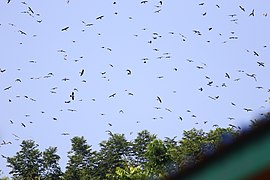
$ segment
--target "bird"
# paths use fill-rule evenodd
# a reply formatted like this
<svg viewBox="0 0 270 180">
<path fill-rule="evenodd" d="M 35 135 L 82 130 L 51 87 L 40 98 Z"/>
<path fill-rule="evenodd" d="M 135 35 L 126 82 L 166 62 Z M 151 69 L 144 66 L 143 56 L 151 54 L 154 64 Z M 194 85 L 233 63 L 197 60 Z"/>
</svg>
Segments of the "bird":
<svg viewBox="0 0 270 180">
<path fill-rule="evenodd" d="M 255 56 L 259 56 L 259 54 L 255 51 L 253 51 Z"/>
<path fill-rule="evenodd" d="M 66 27 L 61 29 L 61 31 L 67 31 L 69 28 L 69 26 Z"/>
<path fill-rule="evenodd" d="M 225 73 L 225 78 L 226 76 L 229 80 L 230 78 L 230 77 L 228 73 Z"/>
<path fill-rule="evenodd" d="M 74 93 L 73 91 L 70 95 L 71 99 L 74 100 L 75 99 L 74 94 Z"/>
<path fill-rule="evenodd" d="M 33 15 L 34 13 L 34 11 L 30 8 L 32 7 L 28 7 L 28 9 Z"/>
<path fill-rule="evenodd" d="M 255 15 L 254 12 L 254 8 L 251 13 L 250 12 L 249 16 L 254 16 Z"/>
<path fill-rule="evenodd" d="M 24 127 L 25 127 L 27 126 L 23 123 L 20 124 Z"/>
<path fill-rule="evenodd" d="M 7 3 L 7 4 L 10 3 L 11 0 L 8 0 Z"/>
<path fill-rule="evenodd" d="M 6 69 L 1 69 L 0 67 L 0 72 L 2 73 L 6 71 Z"/>
<path fill-rule="evenodd" d="M 148 2 L 149 1 L 143 0 L 145 1 L 141 1 L 141 4 L 144 4 Z"/>
<path fill-rule="evenodd" d="M 250 74 L 246 73 L 247 76 L 252 77 L 256 80 L 254 81 L 257 81 L 256 76 L 256 74 Z"/>
<path fill-rule="evenodd" d="M 100 17 L 99 15 L 96 19 L 96 20 L 100 20 L 105 16 L 102 15 Z"/>
<path fill-rule="evenodd" d="M 80 77 L 81 76 L 83 75 L 85 70 L 83 68 L 80 73 Z"/>
<path fill-rule="evenodd" d="M 110 123 L 107 124 L 110 126 L 112 126 L 112 124 Z"/>
<path fill-rule="evenodd" d="M 160 97 L 158 96 L 157 95 L 157 99 L 159 103 L 162 103 L 162 101 Z"/>
<path fill-rule="evenodd" d="M 229 14 L 231 15 L 227 15 L 233 17 L 238 15 L 236 14 Z"/>
<path fill-rule="evenodd" d="M 236 106 L 236 104 L 232 102 L 231 101 L 231 105 Z"/>
<path fill-rule="evenodd" d="M 17 31 L 24 35 L 28 35 L 23 31 L 21 30 Z"/>
<path fill-rule="evenodd" d="M 252 109 L 248 108 L 244 108 L 245 111 L 249 112 L 250 111 L 254 111 Z"/>
<path fill-rule="evenodd" d="M 68 78 L 63 78 L 62 81 L 67 81 L 71 79 Z"/>
<path fill-rule="evenodd" d="M 259 66 L 260 66 L 264 67 L 264 65 L 265 67 L 264 62 L 257 62 Z"/>
<path fill-rule="evenodd" d="M 65 136 L 70 134 L 68 133 L 63 133 L 60 135 L 64 135 Z"/>
<path fill-rule="evenodd" d="M 201 15 L 205 16 L 207 13 L 205 12 Z"/>
<path fill-rule="evenodd" d="M 52 117 L 54 118 L 52 119 L 56 121 L 58 119 L 56 117 Z"/>
<path fill-rule="evenodd" d="M 113 97 L 117 94 L 116 93 L 112 93 L 114 94 L 109 95 L 109 98 Z"/>
<path fill-rule="evenodd" d="M 173 112 L 168 108 L 166 108 L 164 109 L 170 112 Z"/>
<path fill-rule="evenodd" d="M 204 4 L 204 3 L 200 3 L 199 6 L 205 5 Z"/>
<path fill-rule="evenodd" d="M 207 85 L 211 86 L 213 83 L 213 81 L 210 81 L 210 83 L 209 81 Z"/>
<path fill-rule="evenodd" d="M 129 69 L 125 70 L 127 71 L 127 75 L 131 75 L 131 70 Z"/>
<path fill-rule="evenodd" d="M 245 9 L 241 6 L 239 6 L 240 9 L 245 12 Z"/>
<path fill-rule="evenodd" d="M 4 91 L 7 90 L 11 89 L 12 86 L 11 86 L 4 88 Z"/>
</svg>

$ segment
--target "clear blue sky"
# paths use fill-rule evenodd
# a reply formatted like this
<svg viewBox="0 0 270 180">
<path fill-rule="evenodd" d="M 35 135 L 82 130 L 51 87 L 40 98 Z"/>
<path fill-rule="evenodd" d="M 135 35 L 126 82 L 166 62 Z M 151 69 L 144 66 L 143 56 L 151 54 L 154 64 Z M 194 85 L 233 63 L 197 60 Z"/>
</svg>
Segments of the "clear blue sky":
<svg viewBox="0 0 270 180">
<path fill-rule="evenodd" d="M 139 131 L 146 129 L 162 138 L 177 136 L 180 140 L 183 130 L 194 128 L 208 130 L 215 124 L 225 128 L 230 124 L 241 126 L 247 125 L 256 115 L 269 109 L 268 97 L 270 96 L 269 72 L 269 64 L 270 1 L 205 1 L 203 5 L 199 5 L 203 1 L 163 1 L 162 5 L 156 0 L 150 0 L 144 4 L 139 1 L 108 1 L 60 1 L 29 1 L 21 2 L 13 0 L 0 2 L 0 27 L 1 39 L 0 72 L 0 102 L 1 112 L 0 141 L 13 143 L 0 146 L 0 155 L 13 156 L 20 148 L 19 144 L 25 139 L 33 139 L 39 144 L 42 151 L 49 146 L 57 146 L 63 170 L 67 159 L 67 153 L 70 149 L 70 138 L 83 135 L 96 151 L 99 147 L 98 143 L 108 138 L 107 130 L 117 133 L 124 133 L 128 140 L 134 139 Z M 0 158 L 0 168 L 8 176 L 5 159 Z M 252 108 L 252 112 L 246 112 L 243 108 Z M 73 91 L 75 100 L 71 100 L 70 95 Z M 249 16 L 254 8 L 254 16 Z M 157 100 L 157 96 L 161 99 L 162 103 Z M 70 133 L 63 137 L 62 133 Z M 108 97 L 116 92 L 114 97 Z M 127 69 L 132 72 L 129 76 Z M 99 20 L 95 18 L 105 16 Z M 85 72 L 80 76 L 83 68 Z M 254 74 L 256 78 L 248 76 Z M 66 77 L 69 81 L 62 81 Z M 230 78 L 225 77 L 226 72 Z M 235 118 L 230 121 L 228 117 Z M 68 26 L 67 30 L 61 31 Z M 241 10 L 240 5 L 245 11 Z"/>
</svg>

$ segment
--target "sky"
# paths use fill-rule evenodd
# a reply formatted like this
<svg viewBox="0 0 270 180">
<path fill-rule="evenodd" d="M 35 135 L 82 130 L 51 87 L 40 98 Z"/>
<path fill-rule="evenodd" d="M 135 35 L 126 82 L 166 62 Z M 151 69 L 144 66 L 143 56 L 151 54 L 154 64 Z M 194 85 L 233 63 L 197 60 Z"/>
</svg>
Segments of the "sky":
<svg viewBox="0 0 270 180">
<path fill-rule="evenodd" d="M 67 161 L 67 153 L 71 147 L 70 139 L 75 136 L 84 136 L 94 150 L 98 150 L 100 141 L 109 139 L 107 130 L 125 135 L 128 140 L 134 139 L 138 132 L 146 129 L 160 138 L 177 136 L 179 141 L 184 130 L 195 128 L 207 131 L 214 129 L 213 125 L 226 128 L 229 124 L 241 127 L 248 126 L 251 119 L 257 118 L 269 110 L 270 85 L 269 80 L 270 75 L 269 66 L 270 47 L 268 35 L 270 31 L 270 1 L 259 1 L 167 1 L 149 0 L 144 3 L 140 1 L 107 1 L 67 0 L 51 1 L 40 0 L 14 1 L 0 1 L 0 30 L 1 36 L 0 45 L 1 49 L 0 62 L 0 104 L 1 110 L 0 143 L 0 155 L 13 156 L 19 151 L 22 140 L 32 139 L 38 144 L 41 151 L 50 146 L 56 146 L 61 157 L 60 163 L 63 171 Z M 0 168 L 3 172 L 2 176 L 7 176 L 10 169 L 6 168 L 6 159 L 0 156 Z M 74 100 L 70 97 L 74 92 Z"/>
</svg>

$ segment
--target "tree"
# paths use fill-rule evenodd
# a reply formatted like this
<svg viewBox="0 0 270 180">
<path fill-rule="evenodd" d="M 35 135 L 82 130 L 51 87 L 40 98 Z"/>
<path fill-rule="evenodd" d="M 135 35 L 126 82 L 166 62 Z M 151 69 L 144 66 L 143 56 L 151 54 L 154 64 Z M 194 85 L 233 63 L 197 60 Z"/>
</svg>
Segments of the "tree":
<svg viewBox="0 0 270 180">
<path fill-rule="evenodd" d="M 187 167 L 191 166 L 195 164 L 199 161 L 200 161 L 202 157 L 202 153 L 201 149 L 202 145 L 203 144 L 207 143 L 206 138 L 206 133 L 201 130 L 197 130 L 194 128 L 186 132 L 185 130 L 183 133 L 183 138 L 179 141 L 179 145 L 176 149 L 176 151 L 172 152 L 172 156 L 176 161 L 179 166 L 179 169 L 183 169 Z"/>
<path fill-rule="evenodd" d="M 147 147 L 149 143 L 156 139 L 156 135 L 150 134 L 150 132 L 146 130 L 142 130 L 144 131 L 139 132 L 137 136 L 132 143 L 132 155 L 134 159 L 135 166 L 139 166 L 140 165 L 143 169 L 145 165 L 145 164 L 147 161 L 146 157 L 145 156 L 145 152 L 147 151 Z"/>
<path fill-rule="evenodd" d="M 85 137 L 75 137 L 71 139 L 72 145 L 71 151 L 68 152 L 68 157 L 69 159 L 66 167 L 66 171 L 64 175 L 64 178 L 69 180 L 77 180 L 90 179 L 90 178 L 95 176 L 95 168 L 96 164 L 95 156 L 96 152 L 92 152 L 91 146 L 89 146 L 84 138 Z"/>
<path fill-rule="evenodd" d="M 28 179 L 30 180 L 35 179 L 39 179 L 41 176 L 43 171 L 43 164 L 42 153 L 37 149 L 38 145 L 32 140 L 23 140 L 20 146 L 21 146 L 21 151 L 17 152 L 15 156 L 7 158 L 7 167 L 11 168 L 10 174 L 12 174 L 14 179 Z"/>
<path fill-rule="evenodd" d="M 155 178 L 159 178 L 163 177 L 168 173 L 167 169 L 172 162 L 172 161 L 169 154 L 168 153 L 167 149 L 162 140 L 159 140 L 157 139 L 148 144 L 146 153 L 145 154 L 146 159 L 148 160 L 146 164 L 146 170 L 147 168 L 150 172 L 152 177 Z"/>
<path fill-rule="evenodd" d="M 98 166 L 100 179 L 110 178 L 114 176 L 117 167 L 122 168 L 123 168 L 127 165 L 130 155 L 130 144 L 126 139 L 124 135 L 125 134 L 110 134 L 108 141 L 104 141 L 99 144 L 101 148 L 98 154 L 99 160 Z"/>
<path fill-rule="evenodd" d="M 43 166 L 44 170 L 43 174 L 43 178 L 47 180 L 56 180 L 61 178 L 62 174 L 63 174 L 59 165 L 60 156 L 56 154 L 57 150 L 57 148 L 55 147 L 48 147 L 50 148 L 46 149 L 45 150 L 43 153 Z"/>
</svg>

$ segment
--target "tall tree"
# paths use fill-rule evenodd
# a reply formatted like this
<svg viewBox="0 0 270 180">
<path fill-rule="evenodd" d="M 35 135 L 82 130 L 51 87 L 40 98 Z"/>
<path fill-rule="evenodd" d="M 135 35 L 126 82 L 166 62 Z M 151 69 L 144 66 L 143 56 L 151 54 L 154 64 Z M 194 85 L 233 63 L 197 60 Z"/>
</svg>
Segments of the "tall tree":
<svg viewBox="0 0 270 180">
<path fill-rule="evenodd" d="M 82 137 L 75 137 L 71 139 L 72 145 L 71 151 L 68 152 L 68 158 L 69 158 L 64 176 L 65 179 L 70 180 L 80 180 L 89 179 L 95 175 L 95 152 L 92 151 L 91 146 L 88 145 L 86 140 Z"/>
<path fill-rule="evenodd" d="M 45 150 L 43 153 L 43 166 L 44 170 L 43 174 L 43 178 L 47 180 L 54 180 L 61 179 L 62 174 L 63 174 L 59 165 L 60 156 L 56 154 L 57 150 L 57 148 L 55 147 L 48 147 L 50 148 L 46 149 Z"/>
<path fill-rule="evenodd" d="M 157 139 L 148 144 L 146 153 L 145 154 L 146 159 L 148 160 L 146 168 L 147 169 L 152 173 L 152 177 L 155 178 L 159 178 L 163 177 L 167 174 L 168 174 L 167 168 L 172 162 L 172 161 L 169 154 L 168 155 L 168 150 L 164 144 L 162 140 L 159 140 Z"/>
<path fill-rule="evenodd" d="M 99 175 L 101 179 L 108 178 L 108 179 L 114 176 L 117 167 L 122 168 L 124 168 L 127 164 L 128 160 L 130 156 L 130 144 L 126 139 L 124 135 L 125 134 L 110 134 L 109 140 L 105 141 L 104 141 L 99 144 L 101 148 L 99 152 L 99 162 L 98 167 L 99 171 Z"/>
<path fill-rule="evenodd" d="M 147 151 L 147 147 L 149 143 L 156 139 L 156 135 L 150 134 L 150 132 L 146 130 L 142 130 L 144 131 L 139 132 L 137 136 L 132 143 L 132 153 L 134 160 L 135 166 L 139 166 L 138 165 L 142 166 L 143 169 L 144 167 L 144 166 L 147 161 L 146 157 L 145 156 L 145 152 Z"/>
<path fill-rule="evenodd" d="M 34 179 L 38 179 L 41 177 L 43 170 L 44 172 L 43 165 L 42 153 L 37 149 L 38 145 L 32 140 L 23 140 L 20 146 L 21 146 L 21 151 L 17 152 L 15 156 L 7 158 L 7 167 L 11 168 L 10 174 L 12 174 L 14 179 L 27 179 L 31 180 Z"/>
</svg>

